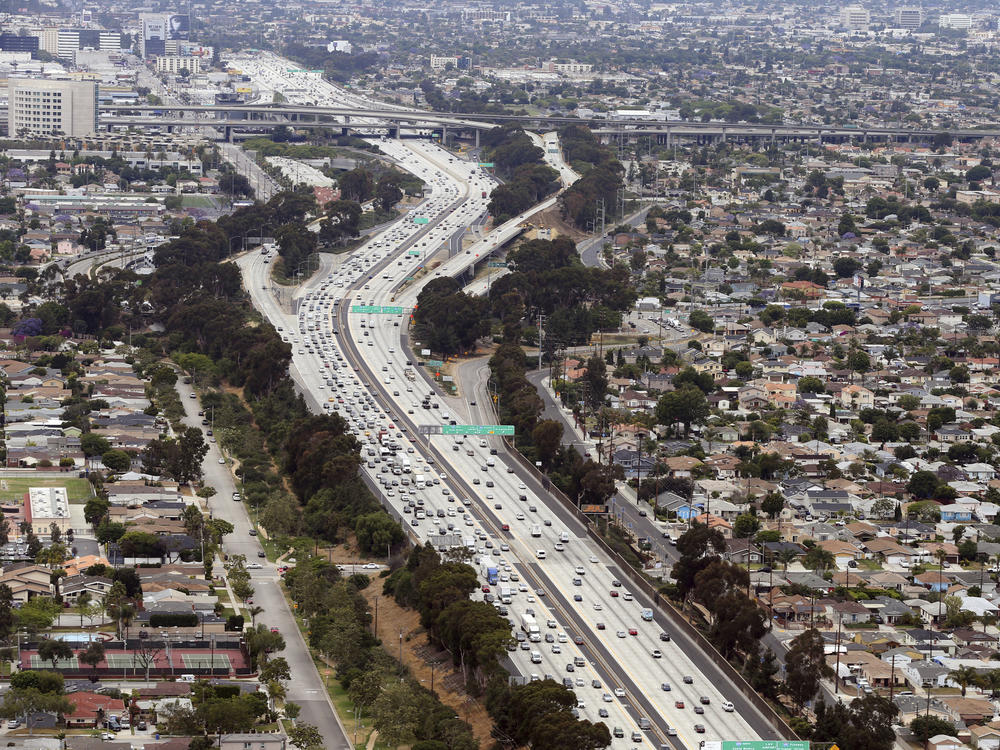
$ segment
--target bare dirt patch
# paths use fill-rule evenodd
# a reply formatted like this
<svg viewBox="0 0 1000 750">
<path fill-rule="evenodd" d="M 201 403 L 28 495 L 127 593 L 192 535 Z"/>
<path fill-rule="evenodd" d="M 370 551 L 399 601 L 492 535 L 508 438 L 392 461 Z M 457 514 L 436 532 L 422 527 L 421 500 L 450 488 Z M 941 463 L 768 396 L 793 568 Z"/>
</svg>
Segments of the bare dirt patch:
<svg viewBox="0 0 1000 750">
<path fill-rule="evenodd" d="M 362 592 L 374 612 L 376 598 L 378 602 L 378 633 L 388 653 L 396 658 L 400 657 L 400 632 L 402 636 L 402 661 L 426 689 L 431 687 L 433 664 L 433 688 L 442 702 L 453 709 L 458 716 L 468 722 L 481 747 L 488 747 L 491 743 L 490 732 L 492 728 L 492 721 L 481 702 L 466 693 L 461 671 L 454 671 L 450 654 L 428 644 L 424 630 L 420 625 L 418 613 L 398 606 L 394 600 L 381 594 L 381 579 L 376 578 L 371 585 Z"/>
</svg>

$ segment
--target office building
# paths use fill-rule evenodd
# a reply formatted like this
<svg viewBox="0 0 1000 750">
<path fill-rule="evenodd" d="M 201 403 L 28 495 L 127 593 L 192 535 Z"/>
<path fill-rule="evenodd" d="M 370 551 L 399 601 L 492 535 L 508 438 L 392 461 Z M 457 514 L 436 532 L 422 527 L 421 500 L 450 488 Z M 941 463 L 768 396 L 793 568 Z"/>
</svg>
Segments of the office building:
<svg viewBox="0 0 1000 750">
<path fill-rule="evenodd" d="M 143 13 L 140 16 L 140 54 L 145 59 L 168 54 L 176 54 L 178 41 L 190 39 L 190 17 L 186 14 Z"/>
<path fill-rule="evenodd" d="M 25 521 L 30 524 L 34 534 L 40 536 L 48 536 L 51 532 L 51 524 L 56 524 L 62 533 L 67 531 L 71 526 L 67 491 L 65 487 L 30 487 L 25 505 Z"/>
<path fill-rule="evenodd" d="M 964 30 L 972 28 L 972 18 L 970 15 L 961 13 L 951 13 L 949 14 L 942 14 L 939 18 L 939 28 L 948 29 Z"/>
<path fill-rule="evenodd" d="M 432 70 L 438 71 L 442 71 L 449 65 L 456 69 L 458 65 L 458 57 L 454 56 L 442 56 L 432 55 L 430 58 L 430 66 Z"/>
<path fill-rule="evenodd" d="M 895 25 L 900 28 L 914 30 L 920 27 L 924 18 L 922 9 L 918 7 L 904 6 L 895 10 Z"/>
<path fill-rule="evenodd" d="M 870 16 L 869 11 L 861 6 L 856 5 L 853 5 L 842 8 L 840 12 L 840 27 L 855 31 L 867 31 L 870 23 Z"/>
<path fill-rule="evenodd" d="M 38 51 L 40 39 L 36 36 L 20 36 L 8 33 L 4 33 L 0 35 L 0 50 L 12 52 L 26 52 L 33 53 Z"/>
<path fill-rule="evenodd" d="M 201 57 L 192 56 L 163 55 L 156 58 L 156 69 L 158 72 L 167 73 L 174 75 L 179 75 L 182 70 L 187 70 L 188 74 L 193 75 L 197 74 L 201 72 Z"/>
<path fill-rule="evenodd" d="M 82 137 L 94 134 L 97 129 L 97 84 L 93 82 L 11 78 L 8 87 L 8 133 L 12 139 L 26 135 L 48 135 L 59 134 L 71 137 Z"/>
</svg>

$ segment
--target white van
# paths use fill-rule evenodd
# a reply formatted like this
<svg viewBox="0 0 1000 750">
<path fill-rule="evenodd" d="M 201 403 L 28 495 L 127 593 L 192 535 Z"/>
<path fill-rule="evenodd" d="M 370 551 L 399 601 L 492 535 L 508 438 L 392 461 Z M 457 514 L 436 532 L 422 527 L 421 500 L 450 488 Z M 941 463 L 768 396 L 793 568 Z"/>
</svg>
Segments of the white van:
<svg viewBox="0 0 1000 750">
<path fill-rule="evenodd" d="M 196 681 L 195 675 L 190 673 L 180 675 L 178 679 L 179 682 L 192 683 Z"/>
<path fill-rule="evenodd" d="M 545 550 L 539 549 L 535 552 L 537 560 L 538 559 L 546 559 L 546 554 Z"/>
<path fill-rule="evenodd" d="M 531 663 L 535 664 L 539 664 L 543 661 L 539 651 L 531 651 Z"/>
<path fill-rule="evenodd" d="M 563 531 L 565 532 L 561 532 L 559 539 L 561 543 L 568 543 L 569 541 L 569 537 L 568 532 Z"/>
</svg>

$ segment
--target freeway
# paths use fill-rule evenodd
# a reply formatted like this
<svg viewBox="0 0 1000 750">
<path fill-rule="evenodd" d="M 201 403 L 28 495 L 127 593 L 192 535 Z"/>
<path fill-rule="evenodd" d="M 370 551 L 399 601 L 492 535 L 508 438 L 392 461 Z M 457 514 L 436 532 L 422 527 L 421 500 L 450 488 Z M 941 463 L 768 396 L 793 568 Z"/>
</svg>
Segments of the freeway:
<svg viewBox="0 0 1000 750">
<path fill-rule="evenodd" d="M 297 321 L 283 314 L 266 292 L 266 269 L 253 252 L 239 261 L 255 302 L 275 325 L 292 329 L 287 336 L 296 343 L 293 373 L 314 408 L 331 409 L 336 405 L 372 451 L 381 451 L 373 435 L 379 426 L 392 425 L 400 447 L 432 478 L 431 466 L 438 468 L 440 485 L 411 489 L 410 483 L 393 486 L 386 463 L 367 458 L 366 469 L 384 488 L 385 501 L 413 532 L 426 538 L 425 524 L 415 517 L 418 500 L 449 533 L 463 533 L 462 524 L 479 537 L 472 540 L 480 554 L 497 555 L 528 585 L 523 593 L 579 642 L 590 673 L 621 695 L 603 704 L 603 687 L 587 691 L 576 672 L 567 673 L 551 653 L 539 653 L 545 674 L 567 675 L 591 715 L 593 694 L 602 704 L 626 714 L 619 725 L 630 733 L 642 716 L 652 720 L 652 736 L 681 747 L 697 747 L 696 724 L 703 723 L 706 739 L 778 737 L 760 714 L 737 694 L 726 694 L 724 678 L 681 632 L 661 642 L 660 633 L 667 632 L 666 620 L 643 622 L 639 612 L 650 604 L 637 594 L 627 596 L 613 584 L 623 576 L 587 537 L 583 527 L 540 486 L 531 475 L 506 456 L 502 442 L 488 437 L 477 441 L 418 436 L 421 427 L 438 426 L 452 419 L 447 408 L 456 408 L 455 419 L 483 420 L 477 410 L 481 395 L 471 403 L 448 405 L 432 395 L 423 411 L 419 400 L 433 391 L 424 374 L 408 366 L 402 338 L 406 332 L 406 311 L 411 310 L 422 282 L 399 286 L 413 270 L 408 253 L 415 243 L 428 241 L 399 229 L 360 248 L 342 270 L 302 303 Z M 474 170 L 429 144 L 412 143 L 407 148 L 455 179 L 476 179 Z M 432 243 L 442 241 L 450 230 L 450 211 L 462 210 L 462 197 L 457 190 L 445 196 L 459 205 L 437 203 L 433 208 L 447 216 L 426 235 Z M 351 303 L 404 308 L 387 314 L 350 314 Z M 703 718 L 693 713 L 702 695 L 710 702 Z M 469 501 L 460 521 L 456 497 Z M 728 699 L 736 704 L 736 711 L 723 710 Z"/>
<path fill-rule="evenodd" d="M 223 143 L 220 148 L 223 158 L 234 166 L 239 174 L 243 175 L 247 179 L 254 191 L 256 198 L 263 202 L 267 201 L 283 188 L 268 174 L 240 147 L 236 145 Z"/>
</svg>

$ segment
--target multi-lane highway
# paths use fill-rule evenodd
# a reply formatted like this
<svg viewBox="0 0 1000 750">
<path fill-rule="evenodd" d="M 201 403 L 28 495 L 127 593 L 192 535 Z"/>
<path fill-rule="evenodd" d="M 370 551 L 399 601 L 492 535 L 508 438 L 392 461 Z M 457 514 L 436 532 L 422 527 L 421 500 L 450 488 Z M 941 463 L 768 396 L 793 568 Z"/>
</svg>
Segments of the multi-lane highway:
<svg viewBox="0 0 1000 750">
<path fill-rule="evenodd" d="M 483 410 L 482 394 L 461 400 L 440 397 L 404 346 L 409 315 L 421 286 L 429 279 L 471 260 L 460 253 L 428 275 L 418 267 L 463 223 L 483 209 L 484 174 L 432 144 L 388 142 L 379 145 L 433 187 L 433 194 L 421 211 L 428 225 L 403 221 L 364 245 L 301 302 L 296 317 L 283 313 L 267 290 L 267 266 L 256 252 L 239 261 L 255 302 L 294 345 L 293 374 L 315 408 L 343 413 L 363 443 L 364 468 L 386 503 L 418 539 L 460 536 L 500 569 L 514 587 L 523 586 L 507 609 L 516 630 L 527 608 L 541 624 L 552 620 L 556 627 L 541 629 L 553 639 L 512 653 L 514 667 L 520 674 L 568 678 L 582 703 L 582 714 L 623 730 L 622 745 L 636 746 L 632 736 L 642 718 L 651 720 L 647 740 L 694 748 L 700 739 L 778 737 L 763 717 L 734 691 L 727 691 L 722 673 L 681 633 L 672 633 L 659 615 L 646 622 L 641 613 L 651 603 L 614 582 L 623 578 L 575 520 L 522 469 L 495 438 L 420 436 L 421 428 L 437 428 L 454 420 L 461 424 L 491 419 Z M 567 670 L 577 655 L 587 666 Z M 379 312 L 350 312 L 359 306 Z"/>
</svg>

